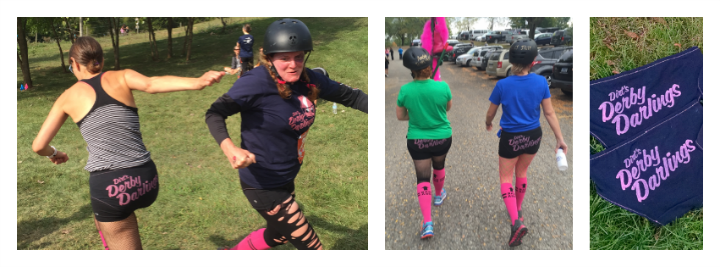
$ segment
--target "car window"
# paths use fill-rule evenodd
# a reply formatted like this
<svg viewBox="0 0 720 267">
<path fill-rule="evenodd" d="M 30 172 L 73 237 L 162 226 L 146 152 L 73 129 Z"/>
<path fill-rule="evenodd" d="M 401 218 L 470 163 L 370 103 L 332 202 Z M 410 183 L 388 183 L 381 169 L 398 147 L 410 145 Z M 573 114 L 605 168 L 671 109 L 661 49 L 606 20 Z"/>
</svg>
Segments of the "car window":
<svg viewBox="0 0 720 267">
<path fill-rule="evenodd" d="M 573 51 L 574 50 L 570 49 L 566 51 L 565 52 L 565 53 L 561 55 L 558 61 L 559 62 L 563 62 L 572 63 L 573 59 Z"/>
<path fill-rule="evenodd" d="M 503 57 L 504 61 L 505 59 L 509 59 L 509 54 L 511 53 L 507 52 L 506 52 Z"/>
<path fill-rule="evenodd" d="M 488 51 L 489 50 L 484 50 L 480 52 L 480 56 L 484 56 Z"/>
<path fill-rule="evenodd" d="M 498 60 L 500 56 L 501 52 L 497 51 L 491 54 L 489 59 L 492 60 Z"/>
<path fill-rule="evenodd" d="M 544 58 L 552 58 L 550 59 L 554 58 L 553 55 L 552 51 L 546 51 L 544 52 L 540 52 L 540 55 Z"/>
</svg>

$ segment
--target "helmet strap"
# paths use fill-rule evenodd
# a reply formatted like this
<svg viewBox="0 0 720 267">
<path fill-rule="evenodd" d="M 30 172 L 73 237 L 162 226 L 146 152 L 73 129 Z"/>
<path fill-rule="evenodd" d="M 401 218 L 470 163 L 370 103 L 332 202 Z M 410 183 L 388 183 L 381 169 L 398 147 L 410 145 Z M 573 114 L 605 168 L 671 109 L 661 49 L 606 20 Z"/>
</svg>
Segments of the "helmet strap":
<svg viewBox="0 0 720 267">
<path fill-rule="evenodd" d="M 312 51 L 312 50 L 308 52 L 308 54 L 303 63 L 303 68 L 306 68 L 306 63 L 309 58 Z"/>
<path fill-rule="evenodd" d="M 285 84 L 286 83 L 279 74 L 276 69 L 273 63 L 271 62 L 270 61 L 271 65 L 271 70 L 275 75 L 277 78 L 277 82 L 281 84 Z"/>
</svg>

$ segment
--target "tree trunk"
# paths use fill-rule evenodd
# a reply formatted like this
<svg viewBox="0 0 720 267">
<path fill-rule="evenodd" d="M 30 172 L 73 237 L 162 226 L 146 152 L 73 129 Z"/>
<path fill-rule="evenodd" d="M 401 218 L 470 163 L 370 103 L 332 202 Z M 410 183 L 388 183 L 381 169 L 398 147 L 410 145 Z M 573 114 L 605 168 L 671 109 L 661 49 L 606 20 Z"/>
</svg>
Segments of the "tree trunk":
<svg viewBox="0 0 720 267">
<path fill-rule="evenodd" d="M 194 22 L 194 18 L 191 17 L 190 19 L 189 17 L 188 28 L 189 35 L 187 35 L 188 39 L 187 46 L 187 53 L 186 62 L 190 60 L 191 54 L 191 49 L 193 33 Z"/>
<path fill-rule="evenodd" d="M 226 25 L 227 23 L 225 22 L 223 17 L 220 17 L 221 22 L 223 26 L 221 30 L 221 33 L 224 34 L 225 32 Z"/>
<path fill-rule="evenodd" d="M 187 48 L 188 34 L 189 26 L 188 28 L 189 23 L 189 21 L 187 26 L 186 24 L 185 31 L 185 36 L 183 46 L 183 50 L 181 50 L 185 53 L 187 52 Z"/>
<path fill-rule="evenodd" d="M 83 35 L 83 24 L 82 17 L 80 17 L 79 20 L 79 32 L 80 30 L 79 36 L 82 37 Z"/>
<path fill-rule="evenodd" d="M 61 63 L 63 71 L 67 74 L 68 70 L 65 66 L 64 63 L 64 54 L 61 47 L 59 39 L 59 36 L 57 32 L 57 27 L 55 27 L 55 22 L 54 24 L 55 19 L 53 18 L 47 18 L 51 20 L 51 28 L 53 28 L 53 31 L 56 42 L 58 46 L 61 58 Z"/>
<path fill-rule="evenodd" d="M 20 54 L 18 57 L 19 63 L 21 64 L 21 68 L 23 75 L 23 80 L 25 84 L 27 84 L 28 89 L 33 87 L 32 81 L 29 68 L 28 55 L 28 49 L 26 37 L 25 29 L 27 18 L 23 18 L 17 17 L 17 40 L 20 50 Z"/>
<path fill-rule="evenodd" d="M 113 46 L 114 54 L 114 67 L 115 71 L 120 69 L 119 54 L 119 38 L 120 40 L 119 32 L 118 23 L 114 17 L 110 17 L 112 18 L 107 18 L 107 21 L 110 27 L 110 30 L 111 38 Z"/>
<path fill-rule="evenodd" d="M 168 20 L 167 24 L 168 38 L 168 54 L 167 58 L 169 59 L 172 58 L 172 36 L 173 22 L 172 17 L 169 17 Z"/>
<path fill-rule="evenodd" d="M 69 37 L 70 39 L 72 44 L 74 44 L 73 31 L 67 19 L 67 17 L 63 17 L 63 19 L 66 25 L 67 31 L 68 29 Z"/>
<path fill-rule="evenodd" d="M 153 60 L 157 61 L 159 59 L 159 55 L 156 43 L 154 32 L 152 25 L 152 20 L 149 16 L 147 19 L 148 25 L 149 37 L 151 45 L 151 53 Z"/>
</svg>

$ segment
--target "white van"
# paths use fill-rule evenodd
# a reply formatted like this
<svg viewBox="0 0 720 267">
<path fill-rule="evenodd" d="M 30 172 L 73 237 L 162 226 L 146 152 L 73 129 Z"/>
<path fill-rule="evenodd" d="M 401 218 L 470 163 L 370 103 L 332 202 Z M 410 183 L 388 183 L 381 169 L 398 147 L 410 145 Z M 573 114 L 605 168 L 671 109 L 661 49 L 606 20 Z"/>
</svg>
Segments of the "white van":
<svg viewBox="0 0 720 267">
<path fill-rule="evenodd" d="M 483 36 L 488 33 L 488 30 L 484 29 L 475 29 L 477 30 L 472 30 L 470 33 L 469 40 L 477 40 L 475 39 L 479 36 Z"/>
</svg>

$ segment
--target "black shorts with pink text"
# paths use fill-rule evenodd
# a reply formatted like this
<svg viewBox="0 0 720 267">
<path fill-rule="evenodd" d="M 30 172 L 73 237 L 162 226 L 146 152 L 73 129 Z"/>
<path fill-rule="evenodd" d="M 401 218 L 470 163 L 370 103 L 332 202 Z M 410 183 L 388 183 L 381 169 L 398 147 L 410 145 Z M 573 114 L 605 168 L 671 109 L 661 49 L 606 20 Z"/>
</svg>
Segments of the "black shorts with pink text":
<svg viewBox="0 0 720 267">
<path fill-rule="evenodd" d="M 156 166 L 152 160 L 143 165 L 136 167 L 128 168 L 117 170 L 92 172 L 90 175 L 90 192 L 92 209 L 96 219 L 101 222 L 111 222 L 123 220 L 130 216 L 136 209 L 148 207 L 156 200 L 159 189 L 158 176 Z"/>
<path fill-rule="evenodd" d="M 408 150 L 413 160 L 418 160 L 429 159 L 432 157 L 441 156 L 447 154 L 451 146 L 452 141 L 452 137 L 442 139 L 407 139 L 407 144 Z"/>
<path fill-rule="evenodd" d="M 536 154 L 540 146 L 542 135 L 541 127 L 536 127 L 538 128 L 523 132 L 513 133 L 505 131 L 501 131 L 499 147 L 499 156 L 505 158 L 511 159 L 519 156 L 523 154 Z"/>
</svg>

